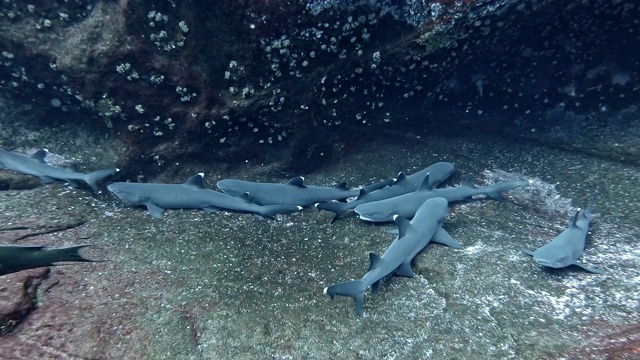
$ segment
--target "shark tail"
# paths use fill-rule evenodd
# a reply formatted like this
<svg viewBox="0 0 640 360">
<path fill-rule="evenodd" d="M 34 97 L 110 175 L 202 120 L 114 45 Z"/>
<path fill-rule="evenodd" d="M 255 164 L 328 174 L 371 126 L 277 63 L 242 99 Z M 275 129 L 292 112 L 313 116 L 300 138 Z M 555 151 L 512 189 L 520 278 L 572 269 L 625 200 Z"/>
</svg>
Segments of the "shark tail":
<svg viewBox="0 0 640 360">
<path fill-rule="evenodd" d="M 334 217 L 331 221 L 331 223 L 335 222 L 336 220 L 353 207 L 350 203 L 334 202 L 327 202 L 325 203 L 318 203 L 314 206 L 319 210 L 324 210 L 329 211 L 335 213 Z"/>
<path fill-rule="evenodd" d="M 355 304 L 355 311 L 358 316 L 362 315 L 364 307 L 364 293 L 367 287 L 366 283 L 361 280 L 355 280 L 339 283 L 328 287 L 323 291 L 327 294 L 333 299 L 335 295 L 346 296 L 354 298 Z"/>
<path fill-rule="evenodd" d="M 82 249 L 91 245 L 86 244 L 82 244 L 84 245 L 79 245 L 61 248 L 53 249 L 47 249 L 41 250 L 51 254 L 51 263 L 64 262 L 68 261 L 75 262 L 97 262 L 94 260 L 87 258 L 79 252 Z"/>
<path fill-rule="evenodd" d="M 505 192 L 519 187 L 523 187 L 529 185 L 529 181 L 525 180 L 520 180 L 518 181 L 513 181 L 495 184 L 487 188 L 485 194 L 491 198 L 498 201 L 507 200 L 501 194 Z"/>
<path fill-rule="evenodd" d="M 298 206 L 288 205 L 266 205 L 264 206 L 260 206 L 260 209 L 256 212 L 261 216 L 267 218 L 274 218 L 277 214 L 294 212 L 302 210 L 302 207 Z"/>
<path fill-rule="evenodd" d="M 110 168 L 108 169 L 104 169 L 95 171 L 85 174 L 83 180 L 92 188 L 94 192 L 99 193 L 100 191 L 98 184 L 100 182 L 105 178 L 114 175 L 120 170 L 116 168 Z"/>
</svg>

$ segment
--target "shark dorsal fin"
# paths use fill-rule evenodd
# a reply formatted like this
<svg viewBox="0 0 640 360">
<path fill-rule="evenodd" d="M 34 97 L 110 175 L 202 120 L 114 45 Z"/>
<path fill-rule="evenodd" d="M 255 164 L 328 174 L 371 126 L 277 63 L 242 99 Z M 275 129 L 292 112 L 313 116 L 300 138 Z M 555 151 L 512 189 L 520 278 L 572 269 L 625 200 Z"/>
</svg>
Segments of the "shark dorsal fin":
<svg viewBox="0 0 640 360">
<path fill-rule="evenodd" d="M 38 162 L 45 163 L 45 158 L 48 152 L 45 148 L 38 150 L 38 151 L 31 155 L 31 158 L 38 161 Z"/>
<path fill-rule="evenodd" d="M 576 212 L 572 218 L 570 223 L 570 227 L 573 228 L 578 228 L 577 222 L 579 215 L 580 211 L 576 211 Z"/>
<path fill-rule="evenodd" d="M 370 262 L 370 266 L 368 271 L 370 271 L 375 268 L 380 261 L 380 257 L 374 253 L 372 252 L 369 253 Z"/>
<path fill-rule="evenodd" d="M 288 181 L 287 185 L 295 186 L 301 188 L 306 188 L 306 186 L 304 184 L 304 177 L 300 176 L 292 178 Z"/>
<path fill-rule="evenodd" d="M 356 199 L 356 200 L 360 200 L 366 196 L 368 194 L 366 190 L 362 189 L 360 189 L 360 191 Z"/>
<path fill-rule="evenodd" d="M 395 185 L 407 179 L 404 173 L 403 172 L 399 172 L 396 178 L 392 184 L 393 185 Z"/>
<path fill-rule="evenodd" d="M 203 184 L 203 179 L 204 173 L 198 173 L 187 180 L 184 184 L 190 186 L 195 187 L 200 189 L 204 189 L 205 187 Z"/>
<path fill-rule="evenodd" d="M 463 184 L 463 186 L 473 188 L 477 188 L 474 184 L 472 178 L 468 178 Z"/>
<path fill-rule="evenodd" d="M 244 192 L 239 198 L 244 201 L 248 203 L 249 203 L 253 202 L 250 200 L 252 199 L 249 192 Z"/>
<path fill-rule="evenodd" d="M 419 185 L 418 191 L 429 191 L 433 190 L 433 186 L 430 183 L 430 176 L 428 172 L 424 179 L 420 186 Z"/>
<path fill-rule="evenodd" d="M 345 182 L 341 182 L 341 183 L 336 185 L 335 188 L 337 189 L 344 190 L 348 190 L 347 183 Z"/>
<path fill-rule="evenodd" d="M 406 219 L 397 215 L 392 216 L 396 225 L 398 229 L 398 238 L 403 238 L 407 233 L 411 227 L 411 223 Z"/>
</svg>

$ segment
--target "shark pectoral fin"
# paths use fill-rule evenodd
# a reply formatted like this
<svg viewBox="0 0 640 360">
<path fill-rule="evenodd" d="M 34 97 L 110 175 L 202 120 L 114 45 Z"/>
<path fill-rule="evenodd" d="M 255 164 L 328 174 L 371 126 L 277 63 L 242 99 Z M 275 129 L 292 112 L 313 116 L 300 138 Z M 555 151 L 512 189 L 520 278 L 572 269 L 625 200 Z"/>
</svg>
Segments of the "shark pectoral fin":
<svg viewBox="0 0 640 360">
<path fill-rule="evenodd" d="M 534 252 L 534 251 L 524 248 L 519 249 L 524 253 L 530 256 L 533 256 Z"/>
<path fill-rule="evenodd" d="M 375 282 L 371 285 L 372 287 L 372 294 L 376 294 L 382 284 L 382 279 L 379 280 Z"/>
<path fill-rule="evenodd" d="M 56 181 L 55 179 L 48 176 L 44 176 L 44 175 L 39 177 L 44 184 L 47 184 L 52 183 Z"/>
<path fill-rule="evenodd" d="M 411 267 L 411 263 L 412 262 L 408 261 L 407 262 L 403 262 L 398 268 L 395 273 L 395 275 L 411 278 L 415 276 L 415 274 L 412 269 Z"/>
<path fill-rule="evenodd" d="M 213 206 L 207 206 L 203 207 L 203 210 L 210 213 L 213 213 L 221 210 L 220 208 Z"/>
<path fill-rule="evenodd" d="M 149 202 L 144 204 L 147 208 L 150 215 L 154 218 L 159 219 L 163 219 L 163 215 L 164 209 L 152 203 Z"/>
<path fill-rule="evenodd" d="M 456 249 L 464 249 L 463 245 L 454 239 L 444 228 L 440 227 L 436 232 L 431 240 L 433 242 L 441 244 Z"/>
<path fill-rule="evenodd" d="M 597 274 L 601 274 L 605 272 L 604 270 L 599 269 L 586 266 L 582 264 L 576 262 L 576 263 L 572 264 L 583 269 L 589 272 Z"/>
</svg>

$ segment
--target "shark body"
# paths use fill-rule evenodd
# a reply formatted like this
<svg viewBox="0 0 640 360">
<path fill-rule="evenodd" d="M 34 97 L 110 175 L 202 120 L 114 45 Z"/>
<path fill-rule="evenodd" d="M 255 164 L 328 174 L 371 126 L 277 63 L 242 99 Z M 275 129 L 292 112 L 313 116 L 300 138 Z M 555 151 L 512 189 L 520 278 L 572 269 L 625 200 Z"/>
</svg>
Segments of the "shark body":
<svg viewBox="0 0 640 360">
<path fill-rule="evenodd" d="M 107 177 L 115 174 L 119 170 L 116 168 L 112 168 L 94 171 L 89 173 L 80 173 L 68 168 L 62 168 L 50 165 L 45 162 L 47 151 L 44 149 L 39 150 L 30 157 L 0 149 L 0 169 L 7 169 L 30 175 L 39 177 L 45 184 L 60 180 L 64 181 L 76 187 L 78 179 L 88 184 L 95 192 L 99 192 L 98 183 Z"/>
<path fill-rule="evenodd" d="M 244 196 L 248 193 L 248 199 L 252 202 L 259 205 L 283 205 L 306 206 L 321 202 L 325 202 L 333 200 L 342 200 L 359 195 L 359 190 L 349 190 L 344 183 L 334 187 L 309 186 L 304 184 L 304 178 L 299 176 L 291 179 L 286 184 L 272 183 L 262 183 L 231 179 L 225 179 L 217 182 L 218 188 L 225 193 L 234 196 Z M 365 187 L 369 191 L 373 191 L 391 184 L 393 180 L 387 180 Z"/>
<path fill-rule="evenodd" d="M 411 260 L 431 241 L 436 241 L 455 248 L 463 248 L 460 244 L 451 237 L 441 226 L 448 211 L 448 201 L 443 198 L 431 198 L 424 202 L 411 222 L 401 217 L 395 216 L 394 220 L 398 230 L 398 236 L 388 248 L 383 255 L 379 257 L 373 253 L 369 254 L 371 264 L 367 273 L 359 280 L 347 281 L 327 287 L 323 291 L 333 299 L 337 295 L 346 296 L 354 298 L 356 315 L 362 315 L 364 308 L 364 291 L 372 285 L 372 292 L 376 293 L 383 280 L 394 275 L 409 277 L 415 276 L 411 267 Z"/>
<path fill-rule="evenodd" d="M 59 248 L 49 248 L 41 246 L 0 245 L 0 275 L 4 275 L 28 269 L 32 269 L 40 267 L 56 265 L 61 262 L 95 262 L 95 260 L 88 259 L 81 254 L 79 250 L 90 245 L 81 245 Z"/>
<path fill-rule="evenodd" d="M 448 178 L 454 172 L 454 165 L 449 162 L 438 162 L 416 173 L 406 176 L 401 172 L 393 183 L 389 186 L 370 192 L 362 189 L 356 199 L 347 203 L 341 202 L 334 202 L 320 203 L 316 204 L 316 209 L 330 211 L 335 213 L 332 223 L 349 210 L 363 204 L 395 197 L 416 191 L 428 176 L 429 180 L 428 184 L 431 188 L 435 188 Z"/>
<path fill-rule="evenodd" d="M 162 219 L 164 209 L 202 209 L 209 212 L 224 210 L 245 213 L 252 213 L 263 217 L 270 218 L 280 213 L 299 211 L 302 207 L 287 205 L 259 206 L 244 198 L 232 196 L 206 188 L 203 184 L 203 173 L 198 173 L 182 184 L 144 183 L 133 183 L 123 182 L 113 183 L 108 186 L 109 190 L 121 199 L 135 205 L 144 205 L 152 217 Z"/>
<path fill-rule="evenodd" d="M 354 209 L 359 215 L 362 220 L 374 222 L 388 222 L 393 220 L 393 216 L 397 215 L 408 219 L 412 218 L 420 206 L 428 199 L 438 197 L 445 198 L 449 203 L 453 202 L 465 200 L 477 195 L 486 195 L 496 200 L 503 200 L 501 193 L 518 187 L 527 186 L 530 182 L 526 180 L 513 181 L 500 183 L 479 189 L 470 182 L 467 182 L 461 186 L 437 189 L 433 189 L 427 177 L 419 189 L 413 192 L 387 199 L 366 203 L 359 205 Z"/>
<path fill-rule="evenodd" d="M 532 256 L 537 263 L 543 266 L 553 268 L 562 268 L 574 265 L 593 273 L 603 273 L 604 271 L 599 269 L 586 266 L 578 262 L 585 248 L 589 227 L 592 216 L 593 201 L 586 210 L 580 215 L 579 210 L 575 213 L 570 222 L 569 227 L 560 233 L 556 238 L 534 251 L 526 249 L 520 249 L 526 254 Z"/>
</svg>

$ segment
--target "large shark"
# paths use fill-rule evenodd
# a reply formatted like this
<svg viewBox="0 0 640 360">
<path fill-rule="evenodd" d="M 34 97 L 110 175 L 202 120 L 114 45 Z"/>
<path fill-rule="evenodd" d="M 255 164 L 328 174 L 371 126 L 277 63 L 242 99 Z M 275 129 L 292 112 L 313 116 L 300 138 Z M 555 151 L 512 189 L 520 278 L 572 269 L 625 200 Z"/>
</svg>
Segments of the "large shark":
<svg viewBox="0 0 640 360">
<path fill-rule="evenodd" d="M 307 206 L 321 202 L 325 202 L 333 200 L 342 200 L 359 195 L 359 190 L 349 190 L 344 182 L 335 187 L 324 187 L 305 185 L 303 177 L 299 176 L 289 180 L 286 184 L 274 183 L 262 183 L 231 179 L 225 179 L 217 182 L 217 187 L 225 193 L 234 196 L 244 196 L 248 193 L 248 199 L 255 204 L 264 205 L 284 205 Z M 387 180 L 364 187 L 368 191 L 372 191 L 387 186 L 393 182 L 393 180 Z"/>
<path fill-rule="evenodd" d="M 316 209 L 330 211 L 335 213 L 332 223 L 349 210 L 361 204 L 387 199 L 416 191 L 428 176 L 430 187 L 435 188 L 449 177 L 454 172 L 454 165 L 449 162 L 437 162 L 420 171 L 410 175 L 406 176 L 402 172 L 398 174 L 397 178 L 391 185 L 372 192 L 368 192 L 363 188 L 356 199 L 347 203 L 341 202 L 334 202 L 320 203 L 316 204 Z"/>
<path fill-rule="evenodd" d="M 374 253 L 369 254 L 371 264 L 367 273 L 359 280 L 348 281 L 330 286 L 323 290 L 333 299 L 335 295 L 348 296 L 354 298 L 356 315 L 362 315 L 364 307 L 364 291 L 372 285 L 372 292 L 376 293 L 383 280 L 394 275 L 409 277 L 414 276 L 411 264 L 412 259 L 431 241 L 436 241 L 458 249 L 463 247 L 449 235 L 441 226 L 448 211 L 448 201 L 443 198 L 430 198 L 418 210 L 414 219 L 410 222 L 404 218 L 395 216 L 394 220 L 398 230 L 398 236 L 380 258 Z"/>
<path fill-rule="evenodd" d="M 164 209 L 202 209 L 209 212 L 214 212 L 220 210 L 226 210 L 244 213 L 251 213 L 268 218 L 272 218 L 277 214 L 298 211 L 303 207 L 286 205 L 261 206 L 252 203 L 245 198 L 232 196 L 205 188 L 202 181 L 204 174 L 198 173 L 182 184 L 142 183 L 119 182 L 108 185 L 108 189 L 121 199 L 136 205 L 142 205 L 146 206 L 150 215 L 155 218 L 162 219 Z"/>
<path fill-rule="evenodd" d="M 543 266 L 553 268 L 562 268 L 574 265 L 593 273 L 603 273 L 604 271 L 599 269 L 586 266 L 578 262 L 585 248 L 590 222 L 592 217 L 593 200 L 588 208 L 580 215 L 578 210 L 574 215 L 570 222 L 569 227 L 563 231 L 553 240 L 534 251 L 526 249 L 520 249 L 526 254 L 532 256 L 537 263 Z"/>
<path fill-rule="evenodd" d="M 354 209 L 359 215 L 362 220 L 374 222 L 388 222 L 393 220 L 393 216 L 396 215 L 409 219 L 413 217 L 419 207 L 428 199 L 436 197 L 441 197 L 446 199 L 450 202 L 460 201 L 471 198 L 476 195 L 486 195 L 496 200 L 503 200 L 501 193 L 518 187 L 522 187 L 532 183 L 527 180 L 512 181 L 495 184 L 484 188 L 478 188 L 469 181 L 458 187 L 454 187 L 435 189 L 430 184 L 429 177 L 426 177 L 419 189 L 413 192 L 387 199 L 366 203 L 359 205 Z"/>
<path fill-rule="evenodd" d="M 0 244 L 0 275 L 4 275 L 28 269 L 54 265 L 60 265 L 59 262 L 92 262 L 97 261 L 86 258 L 79 251 L 79 250 L 90 245 L 81 245 L 59 248 L 49 248 L 42 246 L 33 246 L 3 245 Z"/>
<path fill-rule="evenodd" d="M 22 173 L 39 177 L 45 184 L 60 180 L 64 181 L 74 186 L 78 185 L 75 181 L 80 180 L 88 184 L 95 192 L 100 192 L 97 184 L 105 178 L 114 174 L 119 170 L 116 168 L 112 168 L 94 171 L 89 173 L 79 173 L 68 168 L 61 168 L 47 164 L 45 160 L 47 153 L 46 149 L 39 150 L 30 157 L 0 149 L 0 169 L 7 169 L 16 171 Z"/>
</svg>

